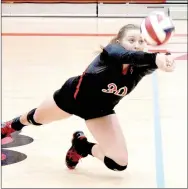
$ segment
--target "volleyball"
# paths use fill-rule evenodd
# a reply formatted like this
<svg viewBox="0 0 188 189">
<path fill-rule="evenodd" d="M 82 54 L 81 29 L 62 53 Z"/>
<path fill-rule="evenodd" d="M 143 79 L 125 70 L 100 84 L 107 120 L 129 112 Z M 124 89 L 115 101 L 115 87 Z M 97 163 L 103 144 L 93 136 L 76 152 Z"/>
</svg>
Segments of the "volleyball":
<svg viewBox="0 0 188 189">
<path fill-rule="evenodd" d="M 169 16 L 165 15 L 165 13 L 161 12 L 153 12 L 150 14 L 142 21 L 141 26 L 141 33 L 142 33 L 144 38 L 148 45 L 155 46 L 157 46 L 165 44 L 170 40 L 174 33 L 175 29 L 175 27 L 172 20 Z"/>
</svg>

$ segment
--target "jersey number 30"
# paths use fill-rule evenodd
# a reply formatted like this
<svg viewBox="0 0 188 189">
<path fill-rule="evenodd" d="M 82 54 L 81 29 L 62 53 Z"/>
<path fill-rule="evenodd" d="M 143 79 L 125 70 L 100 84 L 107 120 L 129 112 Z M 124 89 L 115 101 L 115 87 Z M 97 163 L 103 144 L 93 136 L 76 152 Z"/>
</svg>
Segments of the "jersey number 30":
<svg viewBox="0 0 188 189">
<path fill-rule="evenodd" d="M 108 85 L 108 89 L 102 89 L 102 92 L 107 93 L 112 93 L 118 96 L 125 96 L 127 93 L 127 87 L 125 86 L 126 87 L 122 87 L 118 89 L 116 84 L 112 83 L 111 83 L 109 84 Z"/>
</svg>

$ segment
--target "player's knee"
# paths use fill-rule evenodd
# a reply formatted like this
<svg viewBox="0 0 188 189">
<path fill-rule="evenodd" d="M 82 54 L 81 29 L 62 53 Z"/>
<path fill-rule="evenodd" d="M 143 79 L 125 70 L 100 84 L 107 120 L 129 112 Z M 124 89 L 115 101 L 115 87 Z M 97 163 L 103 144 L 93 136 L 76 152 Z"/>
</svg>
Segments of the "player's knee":
<svg viewBox="0 0 188 189">
<path fill-rule="evenodd" d="M 122 159 L 120 157 L 118 160 L 114 160 L 106 156 L 105 155 L 104 161 L 105 165 L 110 169 L 116 171 L 122 171 L 126 169 L 128 164 L 127 158 L 126 157 Z"/>
<path fill-rule="evenodd" d="M 123 153 L 115 157 L 112 157 L 113 160 L 118 164 L 123 166 L 128 164 L 128 157 L 127 153 Z"/>
<path fill-rule="evenodd" d="M 28 113 L 27 118 L 28 122 L 34 125 L 38 126 L 42 125 L 40 122 L 40 115 L 39 117 L 36 110 L 38 109 L 34 109 L 32 110 Z"/>
</svg>

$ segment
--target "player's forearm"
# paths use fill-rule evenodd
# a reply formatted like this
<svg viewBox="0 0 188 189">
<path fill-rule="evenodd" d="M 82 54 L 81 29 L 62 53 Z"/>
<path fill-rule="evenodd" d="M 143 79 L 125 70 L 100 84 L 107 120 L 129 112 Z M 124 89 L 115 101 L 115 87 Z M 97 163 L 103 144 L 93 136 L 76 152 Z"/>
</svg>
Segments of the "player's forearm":
<svg viewBox="0 0 188 189">
<path fill-rule="evenodd" d="M 157 67 L 156 66 L 156 53 L 147 53 L 139 51 L 135 52 L 137 51 L 125 51 L 125 52 L 121 57 L 122 63 L 125 64 L 129 64 L 140 67 L 145 66 Z"/>
<path fill-rule="evenodd" d="M 110 57 L 116 61 L 117 61 L 122 64 L 128 64 L 141 67 L 144 66 L 156 67 L 156 54 L 158 53 L 148 53 L 140 51 L 130 51 L 125 49 L 125 48 L 118 44 L 111 44 L 104 48 L 103 53 L 104 53 L 109 57 Z"/>
</svg>

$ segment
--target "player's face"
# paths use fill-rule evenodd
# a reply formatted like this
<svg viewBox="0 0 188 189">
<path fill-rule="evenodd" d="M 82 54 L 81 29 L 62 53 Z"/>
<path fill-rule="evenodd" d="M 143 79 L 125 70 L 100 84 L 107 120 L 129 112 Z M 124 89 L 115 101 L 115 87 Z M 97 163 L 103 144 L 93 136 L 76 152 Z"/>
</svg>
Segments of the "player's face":
<svg viewBox="0 0 188 189">
<path fill-rule="evenodd" d="M 141 36 L 140 30 L 136 29 L 131 29 L 133 30 L 128 30 L 125 35 L 121 42 L 122 45 L 125 49 L 135 51 L 144 51 L 144 49 L 146 46 L 146 44 L 144 40 L 142 34 Z"/>
</svg>

